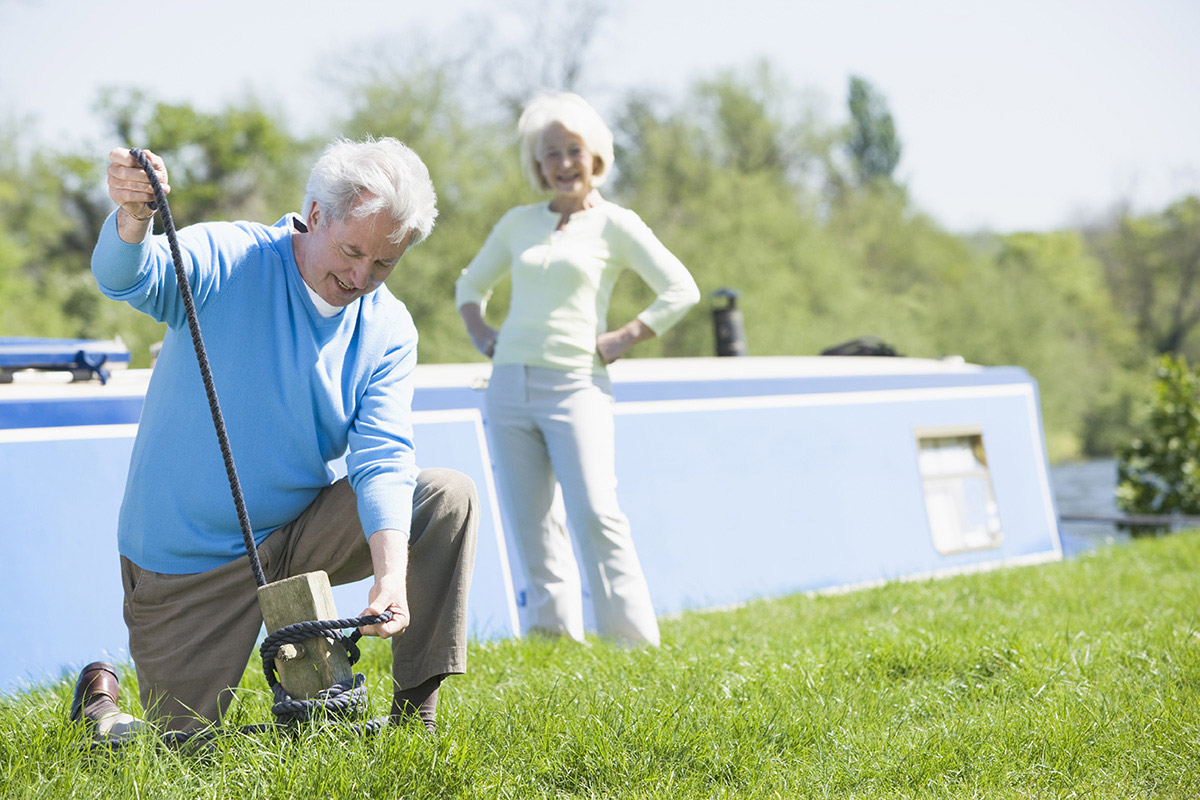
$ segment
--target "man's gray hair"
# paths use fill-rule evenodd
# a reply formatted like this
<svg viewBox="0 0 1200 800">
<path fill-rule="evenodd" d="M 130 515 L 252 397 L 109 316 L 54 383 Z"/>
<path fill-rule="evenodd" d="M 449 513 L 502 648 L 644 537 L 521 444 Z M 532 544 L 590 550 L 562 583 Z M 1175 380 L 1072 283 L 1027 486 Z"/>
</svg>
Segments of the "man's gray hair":
<svg viewBox="0 0 1200 800">
<path fill-rule="evenodd" d="M 333 220 L 345 220 L 350 213 L 360 219 L 382 211 L 397 224 L 397 231 L 388 239 L 399 245 L 415 230 L 410 247 L 422 241 L 432 231 L 437 214 L 436 195 L 427 167 L 411 148 L 391 137 L 376 139 L 369 137 L 361 142 L 339 139 L 328 145 L 310 174 L 302 209 L 302 218 L 306 220 L 314 202 Z"/>
<path fill-rule="evenodd" d="M 544 92 L 535 97 L 525 108 L 518 122 L 518 130 L 520 137 L 520 159 L 523 172 L 534 190 L 550 191 L 540 169 L 540 154 L 542 135 L 546 128 L 556 122 L 572 133 L 580 137 L 587 148 L 602 164 L 593 173 L 593 186 L 600 186 L 606 181 L 614 161 L 613 134 L 593 107 L 577 94 L 566 92 Z"/>
</svg>

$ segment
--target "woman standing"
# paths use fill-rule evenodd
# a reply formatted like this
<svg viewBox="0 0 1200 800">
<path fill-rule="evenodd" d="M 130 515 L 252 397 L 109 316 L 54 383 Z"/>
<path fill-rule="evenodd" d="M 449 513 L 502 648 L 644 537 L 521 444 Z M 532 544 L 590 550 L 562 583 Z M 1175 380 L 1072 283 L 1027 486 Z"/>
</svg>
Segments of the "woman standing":
<svg viewBox="0 0 1200 800">
<path fill-rule="evenodd" d="M 524 111 L 518 124 L 522 168 L 535 189 L 553 194 L 551 201 L 513 208 L 503 216 L 456 283 L 456 303 L 475 347 L 494 362 L 485 403 L 501 494 L 527 574 L 527 619 L 530 629 L 584 639 L 579 571 L 566 530 L 553 513 L 556 481 L 584 561 L 599 634 L 626 644 L 659 644 L 658 626 L 628 524 L 617 502 L 611 386 L 605 366 L 626 354 L 632 346 L 671 328 L 701 296 L 692 277 L 635 213 L 605 200 L 598 191 L 613 167 L 613 135 L 594 109 L 576 94 L 557 93 L 538 96 Z M 607 309 L 616 280 L 625 268 L 633 269 L 657 294 L 654 303 L 617 330 L 607 331 Z M 512 275 L 511 310 L 498 332 L 482 316 L 493 286 L 509 271 Z"/>
</svg>

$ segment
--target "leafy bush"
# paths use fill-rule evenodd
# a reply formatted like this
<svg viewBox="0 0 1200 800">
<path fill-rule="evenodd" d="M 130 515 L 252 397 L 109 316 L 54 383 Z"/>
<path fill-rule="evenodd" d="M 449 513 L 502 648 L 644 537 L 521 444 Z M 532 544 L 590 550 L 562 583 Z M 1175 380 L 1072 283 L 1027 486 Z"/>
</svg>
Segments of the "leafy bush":
<svg viewBox="0 0 1200 800">
<path fill-rule="evenodd" d="M 1142 408 L 1145 419 L 1143 433 L 1119 452 L 1118 467 L 1117 506 L 1127 513 L 1200 515 L 1200 370 L 1189 369 L 1184 357 L 1162 356 L 1156 371 L 1156 380 Z M 1152 533 L 1163 529 L 1140 529 Z"/>
</svg>

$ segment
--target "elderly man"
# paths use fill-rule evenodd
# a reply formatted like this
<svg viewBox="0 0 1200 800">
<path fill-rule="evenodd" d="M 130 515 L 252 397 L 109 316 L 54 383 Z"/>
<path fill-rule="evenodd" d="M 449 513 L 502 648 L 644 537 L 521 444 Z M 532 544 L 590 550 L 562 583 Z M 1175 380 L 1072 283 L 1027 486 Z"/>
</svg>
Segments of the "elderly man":
<svg viewBox="0 0 1200 800">
<path fill-rule="evenodd" d="M 382 285 L 406 251 L 430 234 L 437 211 L 429 171 L 413 151 L 394 139 L 331 143 L 311 172 L 300 217 L 290 213 L 273 226 L 249 222 L 199 224 L 183 229 L 178 238 L 265 576 L 271 582 L 308 571 L 325 570 L 335 585 L 374 576 L 363 615 L 392 611 L 392 620 L 364 628 L 363 633 L 393 640 L 394 720 L 416 717 L 433 730 L 438 687 L 445 676 L 466 670 L 466 604 L 474 558 L 478 503 L 472 481 L 452 470 L 417 470 L 411 428 L 412 372 L 417 360 L 417 334 L 407 308 Z M 124 613 L 143 706 L 161 729 L 190 731 L 220 720 L 247 664 L 262 624 L 256 591 L 189 333 L 166 238 L 149 235 L 154 195 L 148 178 L 128 149 L 110 153 L 108 194 L 120 207 L 104 224 L 91 264 L 103 294 L 169 325 L 145 400 L 119 520 L 118 538 L 124 594 Z M 99 661 L 85 668 L 76 687 L 71 717 L 89 721 L 98 737 L 117 735 L 141 724 L 118 710 L 116 673 Z M 164 160 L 146 152 L 165 191 L 169 186 Z M 347 476 L 335 482 L 333 462 L 345 455 Z"/>
</svg>

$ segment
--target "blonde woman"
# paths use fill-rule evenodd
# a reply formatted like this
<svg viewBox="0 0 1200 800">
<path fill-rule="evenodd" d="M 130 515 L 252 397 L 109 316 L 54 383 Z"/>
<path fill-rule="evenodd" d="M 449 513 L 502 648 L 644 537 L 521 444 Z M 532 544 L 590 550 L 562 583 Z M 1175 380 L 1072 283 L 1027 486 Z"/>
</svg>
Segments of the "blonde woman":
<svg viewBox="0 0 1200 800">
<path fill-rule="evenodd" d="M 557 482 L 586 572 L 599 634 L 627 645 L 658 645 L 659 631 L 647 584 L 617 498 L 611 385 L 605 368 L 640 342 L 667 331 L 700 299 L 694 279 L 635 213 L 606 200 L 599 191 L 613 167 L 613 135 L 595 110 L 577 94 L 551 93 L 534 98 L 518 120 L 521 164 L 533 188 L 553 195 L 549 201 L 513 208 L 502 217 L 456 283 L 456 302 L 474 346 L 494 363 L 485 403 L 501 495 L 527 575 L 526 622 L 530 630 L 584 639 L 580 576 L 568 534 L 553 510 Z M 658 294 L 653 304 L 616 330 L 607 330 L 607 307 L 618 276 L 631 269 Z M 485 321 L 484 312 L 493 287 L 509 272 L 513 278 L 510 311 L 498 331 Z"/>
</svg>

